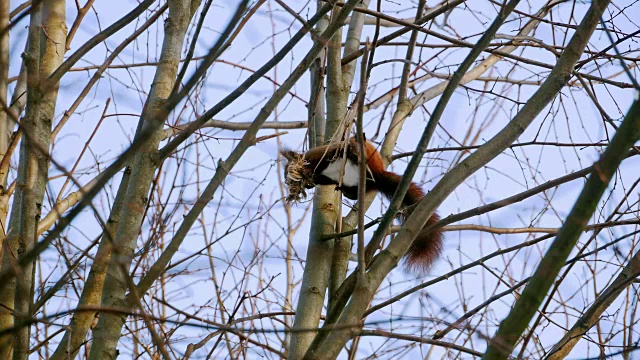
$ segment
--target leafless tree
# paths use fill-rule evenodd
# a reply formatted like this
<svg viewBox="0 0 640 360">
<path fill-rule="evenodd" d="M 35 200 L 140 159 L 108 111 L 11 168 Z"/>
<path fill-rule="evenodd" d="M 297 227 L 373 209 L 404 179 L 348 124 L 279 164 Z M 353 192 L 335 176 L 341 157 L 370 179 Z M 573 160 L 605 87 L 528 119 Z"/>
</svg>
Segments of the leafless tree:
<svg viewBox="0 0 640 360">
<path fill-rule="evenodd" d="M 0 353 L 0 359 L 230 358 L 347 359 L 378 358 L 575 358 L 632 357 L 639 348 L 638 319 L 640 203 L 640 114 L 638 76 L 640 29 L 636 1 L 546 2 L 444 0 L 440 3 L 357 0 L 302 2 L 280 0 L 100 1 L 0 1 Z M 334 186 L 316 186 L 302 202 L 288 203 L 281 149 L 301 151 L 353 137 L 373 142 L 387 167 L 404 177 L 390 202 L 362 190 L 358 201 L 344 200 Z M 445 232 L 444 252 L 426 275 L 403 270 L 401 258 L 435 211 L 441 218 L 430 230 Z M 402 224 L 393 224 L 411 179 L 428 192 Z"/>
</svg>

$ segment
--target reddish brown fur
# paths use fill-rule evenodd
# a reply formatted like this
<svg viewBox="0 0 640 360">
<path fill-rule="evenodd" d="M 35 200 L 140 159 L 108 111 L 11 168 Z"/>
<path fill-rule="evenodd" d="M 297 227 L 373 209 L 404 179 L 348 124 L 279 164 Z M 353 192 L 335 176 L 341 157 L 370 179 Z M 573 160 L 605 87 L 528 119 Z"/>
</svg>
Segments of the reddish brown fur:
<svg viewBox="0 0 640 360">
<path fill-rule="evenodd" d="M 417 236 L 405 255 L 405 265 L 408 270 L 418 274 L 422 274 L 426 273 L 434 262 L 439 256 L 442 250 L 443 244 L 442 230 L 437 229 L 426 233 L 423 229 Z M 373 189 L 378 191 L 391 200 L 402 178 L 403 177 L 392 172 L 384 171 L 380 173 L 373 172 L 375 181 Z M 411 206 L 417 204 L 424 196 L 422 189 L 412 182 L 403 201 L 403 206 L 412 209 Z M 425 228 L 435 223 L 439 220 L 439 216 L 434 213 L 426 223 Z M 405 212 L 400 214 L 399 218 L 403 220 L 410 214 Z"/>
<path fill-rule="evenodd" d="M 441 253 L 443 237 L 440 228 L 426 233 L 424 229 L 417 236 L 405 255 L 405 264 L 407 269 L 419 274 L 425 274 Z M 392 198 L 403 176 L 385 170 L 382 157 L 373 144 L 367 141 L 365 147 L 369 175 L 366 184 L 367 191 L 378 191 L 388 198 Z M 304 155 L 305 160 L 309 163 L 308 168 L 315 174 L 319 174 L 328 164 L 343 153 L 344 144 L 333 144 L 310 149 Z M 424 193 L 420 187 L 412 182 L 403 201 L 403 206 L 410 207 L 418 202 L 424 197 Z M 348 159 L 358 159 L 359 147 L 353 137 L 346 146 Z M 340 188 L 348 198 L 353 199 L 357 197 L 357 188 Z M 434 213 L 424 226 L 427 227 L 439 221 L 439 216 Z M 316 181 L 327 185 L 327 179 L 323 178 Z M 409 214 L 404 212 L 398 217 L 403 219 Z"/>
</svg>

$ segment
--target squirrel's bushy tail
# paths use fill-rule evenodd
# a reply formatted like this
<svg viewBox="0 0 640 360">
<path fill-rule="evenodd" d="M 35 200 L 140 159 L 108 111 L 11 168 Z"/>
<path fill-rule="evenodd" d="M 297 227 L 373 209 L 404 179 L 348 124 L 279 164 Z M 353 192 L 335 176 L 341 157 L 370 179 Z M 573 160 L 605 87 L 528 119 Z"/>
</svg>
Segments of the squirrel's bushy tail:
<svg viewBox="0 0 640 360">
<path fill-rule="evenodd" d="M 441 229 L 437 229 L 427 232 L 423 229 L 417 236 L 405 255 L 405 261 L 406 269 L 420 275 L 424 275 L 440 254 L 443 246 L 442 243 L 443 238 Z M 389 199 L 392 198 L 403 176 L 385 170 L 382 174 L 374 179 L 375 188 Z M 421 188 L 412 182 L 403 201 L 403 206 L 408 207 L 414 205 L 424 197 L 424 193 Z M 426 223 L 425 229 L 439 220 L 439 216 L 434 213 Z M 402 219 L 406 218 L 409 214 L 406 211 L 399 214 Z"/>
</svg>

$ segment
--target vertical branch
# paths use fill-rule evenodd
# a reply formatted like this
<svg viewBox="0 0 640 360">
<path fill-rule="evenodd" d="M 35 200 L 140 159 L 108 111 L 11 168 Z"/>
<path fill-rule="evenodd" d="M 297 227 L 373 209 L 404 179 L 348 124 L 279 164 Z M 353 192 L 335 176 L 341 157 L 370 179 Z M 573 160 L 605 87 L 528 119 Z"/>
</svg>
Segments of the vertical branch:
<svg viewBox="0 0 640 360">
<path fill-rule="evenodd" d="M 9 25 L 10 15 L 10 6 L 9 1 L 2 1 L 0 4 L 0 98 L 3 102 L 7 102 L 8 92 L 8 76 L 10 51 L 9 42 L 9 32 L 7 29 Z M 8 212 L 8 201 L 4 201 L 7 184 L 7 178 L 0 173 L 0 260 L 1 262 L 2 247 L 6 234 L 6 220 Z M 6 156 L 10 140 L 10 133 L 13 123 L 9 121 L 9 114 L 5 111 L 0 111 L 0 161 Z"/>
<path fill-rule="evenodd" d="M 345 90 L 342 78 L 341 58 L 342 40 L 342 27 L 340 27 L 327 45 L 327 63 L 326 76 L 327 80 L 326 93 L 326 122 L 325 137 L 326 141 L 331 141 L 334 137 L 338 136 L 341 129 L 342 120 L 345 115 L 345 111 L 347 104 L 347 98 L 344 94 Z M 333 10 L 334 14 L 342 9 L 336 6 Z"/>
<path fill-rule="evenodd" d="M 344 47 L 344 54 L 350 54 L 356 51 L 360 46 L 362 39 L 362 32 L 365 20 L 365 13 L 355 11 L 351 16 Z M 344 86 L 346 89 L 346 93 L 350 89 L 355 76 L 356 66 L 356 59 L 346 62 L 342 61 L 342 74 Z M 367 9 L 371 0 L 363 0 L 356 6 L 359 8 Z"/>
<path fill-rule="evenodd" d="M 101 239 L 87 278 L 84 284 L 77 308 L 95 308 L 99 306 L 101 299 L 109 262 L 111 257 L 116 228 L 119 224 L 126 192 L 132 168 L 127 167 L 124 172 L 112 206 L 110 214 L 102 233 Z M 76 357 L 81 347 L 85 342 L 86 336 L 94 319 L 98 315 L 97 311 L 79 311 L 74 313 L 72 318 L 60 342 L 52 355 L 50 360 L 62 360 Z"/>
<path fill-rule="evenodd" d="M 308 111 L 308 117 L 309 121 L 308 128 L 309 133 L 308 137 L 309 149 L 318 146 L 324 143 L 325 123 L 325 101 L 324 78 L 325 59 L 326 51 L 323 49 L 310 68 L 310 95 Z M 318 26 L 320 30 L 320 22 Z"/>
<path fill-rule="evenodd" d="M 342 76 L 342 67 L 339 62 L 342 55 L 342 29 L 339 29 L 328 44 L 327 49 L 327 92 L 326 96 L 327 112 L 327 117 L 325 125 L 325 136 L 326 142 L 343 140 L 345 130 L 343 121 L 347 112 L 348 88 L 345 88 Z M 341 285 L 347 270 L 347 262 L 340 260 L 351 254 L 351 242 L 347 239 L 335 239 L 333 243 L 333 252 L 329 269 L 329 298 Z M 329 209 L 328 204 L 332 204 L 331 223 L 335 224 L 332 229 L 327 228 L 327 232 L 320 235 L 342 230 L 341 216 L 342 212 L 342 193 L 334 191 L 334 186 L 323 186 L 329 189 L 326 198 L 315 196 L 313 201 L 319 201 L 327 204 L 324 208 Z M 328 308 L 332 307 L 331 300 Z"/>
<path fill-rule="evenodd" d="M 22 62 L 17 80 L 7 112 L 7 121 L 10 121 L 11 125 L 7 129 L 7 131 L 15 127 L 16 123 L 15 121 L 23 111 L 26 104 L 26 97 L 27 79 L 26 68 L 23 61 Z M 15 132 L 7 135 L 11 140 L 0 163 L 0 182 L 6 183 L 10 167 L 10 161 L 14 151 L 21 136 L 21 131 L 19 128 Z M 4 189 L 0 196 L 1 206 L 4 207 L 8 207 L 8 205 L 10 194 L 7 189 Z M 4 230 L 6 234 L 8 229 L 5 226 Z M 0 246 L 0 258 L 2 253 L 2 249 Z"/>
<path fill-rule="evenodd" d="M 162 122 L 166 115 L 165 103 L 170 95 L 175 83 L 182 46 L 189 23 L 199 4 L 199 0 L 185 1 L 168 1 L 169 14 L 165 24 L 165 33 L 159 62 L 151 89 L 139 121 L 140 126 L 136 138 L 141 137 L 142 132 L 148 134 L 147 139 L 135 155 L 132 162 L 132 170 L 124 201 L 128 206 L 124 207 L 115 235 L 113 250 L 119 255 L 110 257 L 106 278 L 104 282 L 101 305 L 126 309 L 130 309 L 131 304 L 125 301 L 125 292 L 128 286 L 129 270 L 148 199 L 147 195 L 153 180 L 154 174 L 159 164 L 157 151 L 162 135 Z M 122 327 L 126 319 L 125 314 L 102 313 L 95 330 L 95 334 L 89 358 L 94 359 L 115 358 L 117 345 Z"/>
<path fill-rule="evenodd" d="M 335 225 L 339 215 L 338 208 L 339 198 L 332 186 L 317 186 L 315 192 L 312 210 L 308 249 L 306 257 L 307 261 L 304 270 L 293 329 L 318 327 L 327 288 L 331 289 L 330 281 L 334 246 L 333 241 L 324 242 L 320 240 L 323 235 L 335 230 Z M 319 68 L 313 77 L 311 99 L 313 118 L 313 129 L 310 133 L 309 143 L 317 146 L 323 144 L 325 139 L 331 139 L 336 127 L 338 93 L 340 88 L 338 87 L 339 79 L 336 75 L 336 60 L 339 68 L 342 26 L 339 26 L 326 47 L 320 52 L 327 55 L 326 70 L 327 78 L 326 101 L 319 99 L 323 93 L 321 89 L 322 60 L 319 56 L 314 62 Z M 311 332 L 294 332 L 291 337 L 289 353 L 289 359 L 300 359 L 316 335 Z M 326 104 L 326 120 L 318 111 L 322 103 Z M 318 31 L 326 30 L 327 24 L 321 21 L 317 27 Z M 339 8 L 333 8 L 335 14 Z M 318 9 L 322 2 L 318 1 Z M 334 15 L 331 21 L 335 21 Z"/>
<path fill-rule="evenodd" d="M 29 33 L 29 45 L 24 57 L 27 73 L 27 101 L 26 114 L 22 121 L 24 138 L 21 144 L 19 173 L 17 179 L 18 187 L 13 206 L 17 207 L 18 211 L 12 211 L 10 230 L 17 241 L 11 241 L 3 256 L 8 257 L 22 257 L 34 247 L 37 239 L 36 232 L 48 176 L 48 153 L 51 129 L 58 92 L 58 81 L 44 86 L 44 80 L 62 63 L 67 29 L 65 21 L 65 2 L 60 0 L 46 2 L 36 7 L 36 11 L 32 12 Z M 13 310 L 14 323 L 29 323 L 33 298 L 34 275 L 35 267 L 34 261 L 28 261 L 20 268 L 16 268 L 15 287 Z M 29 356 L 30 326 L 18 328 L 13 341 L 14 359 L 25 359 Z M 16 261 L 14 258 L 7 262 Z"/>
<path fill-rule="evenodd" d="M 1 272 L 11 273 L 17 276 L 18 242 L 18 232 L 20 224 L 20 210 L 22 202 L 24 184 L 26 180 L 25 162 L 23 149 L 25 142 L 21 144 L 16 183 L 21 185 L 14 194 L 6 240 L 3 245 Z M 34 93 L 38 85 L 39 61 L 40 51 L 39 51 L 41 20 L 41 7 L 39 5 L 31 8 L 29 29 L 27 43 L 23 57 L 26 83 L 28 83 L 27 92 L 24 97 L 28 106 L 27 113 L 22 121 L 26 122 L 26 117 L 36 113 L 37 105 L 33 101 L 33 96 L 29 97 L 29 92 Z M 3 291 L 0 291 L 0 330 L 10 328 L 14 323 L 16 284 L 16 279 L 14 277 L 7 281 L 3 282 Z M 0 337 L 0 358 L 12 358 L 13 336 Z"/>
<path fill-rule="evenodd" d="M 318 241 L 321 235 L 334 229 L 335 219 L 335 210 L 328 206 L 333 206 L 337 198 L 331 189 L 324 187 L 318 187 L 314 197 L 307 255 L 307 261 L 305 267 L 293 325 L 293 329 L 308 328 L 314 328 L 318 326 L 324 301 L 324 294 L 328 286 L 329 275 L 327 270 L 330 266 L 333 249 L 333 242 L 322 242 Z M 324 107 L 325 103 L 324 96 L 329 97 L 328 91 L 325 95 L 323 80 L 325 60 L 327 49 L 323 46 L 314 60 L 311 69 L 311 95 L 309 111 L 310 117 L 309 143 L 311 147 L 320 145 L 324 143 L 326 125 Z M 288 359 L 300 359 L 314 337 L 313 333 L 295 332 L 290 335 Z M 328 16 L 324 15 L 315 28 L 318 34 L 325 32 L 329 24 Z M 320 199 L 326 199 L 328 204 L 323 207 Z M 317 4 L 318 12 L 322 6 L 322 2 L 318 0 Z"/>
<path fill-rule="evenodd" d="M 360 88 L 358 93 L 357 103 L 358 109 L 356 121 L 356 137 L 359 148 L 359 173 L 358 196 L 358 204 L 365 204 L 366 200 L 367 163 L 368 163 L 367 153 L 365 149 L 365 142 L 363 126 L 363 110 L 367 85 L 367 77 L 368 51 L 365 50 L 362 57 L 361 66 Z M 358 241 L 357 245 L 358 267 L 358 272 L 359 276 L 364 276 L 366 268 L 365 253 L 365 241 L 364 236 L 365 216 L 366 208 L 363 206 L 358 206 Z"/>
<path fill-rule="evenodd" d="M 401 76 L 400 83 L 398 89 L 398 108 L 407 100 L 407 93 L 410 73 L 411 67 L 413 60 L 413 56 L 417 39 L 418 34 L 418 30 L 414 29 L 411 33 L 403 66 Z M 415 19 L 419 19 L 422 15 L 425 6 L 426 0 L 419 0 Z M 390 127 L 390 131 L 394 131 L 393 121 Z"/>
<path fill-rule="evenodd" d="M 7 152 L 8 142 L 5 143 L 5 138 L 9 129 L 9 115 L 6 111 L 1 111 L 0 116 L 0 152 L 2 155 L 2 164 L 7 164 L 0 168 L 0 225 L 0 269 L 8 269 L 8 263 L 3 260 L 4 254 L 4 249 L 7 245 L 6 238 L 8 231 L 6 224 L 7 215 L 9 210 L 8 206 L 9 198 L 6 192 L 7 181 L 7 177 L 9 170 L 9 160 Z M 9 28 L 10 15 L 9 11 L 10 5 L 10 1 L 2 1 L 0 4 L 0 97 L 3 102 L 7 102 L 9 55 Z M 13 291 L 15 282 L 14 281 L 2 285 L 3 291 L 0 291 L 0 330 L 13 326 L 13 315 L 10 310 L 13 309 Z M 0 358 L 8 358 L 10 355 L 11 339 L 8 335 L 4 337 L 0 336 Z M 21 70 L 23 83 L 26 77 L 24 71 Z"/>
<path fill-rule="evenodd" d="M 335 62 L 332 66 L 328 66 L 328 74 L 334 73 L 337 79 L 333 85 L 336 89 L 335 94 L 331 101 L 327 100 L 327 107 L 332 106 L 336 117 L 327 116 L 328 123 L 335 121 L 336 131 L 345 131 L 345 127 L 351 126 L 344 123 L 349 112 L 348 103 L 350 90 L 355 76 L 356 66 L 356 60 L 342 64 L 340 46 L 335 55 Z M 331 266 L 329 296 L 329 309 L 333 309 L 333 296 L 337 290 L 343 283 L 347 273 L 352 241 L 351 237 L 339 238 L 334 240 L 334 246 L 333 257 Z M 344 55 L 354 51 L 360 46 L 361 36 L 365 18 L 365 14 L 356 11 L 351 14 L 351 16 L 344 46 Z M 341 204 L 339 200 L 338 223 L 337 230 L 341 232 L 343 228 Z M 356 6 L 359 8 L 367 8 L 369 4 L 370 0 L 363 0 Z M 330 85 L 328 80 L 327 88 L 331 89 Z M 335 132 L 327 132 L 327 134 L 334 134 Z"/>
<path fill-rule="evenodd" d="M 324 143 L 325 129 L 326 122 L 325 121 L 325 90 L 324 86 L 326 59 L 327 53 L 326 47 L 323 47 L 310 68 L 310 95 L 308 111 L 309 126 L 308 143 L 310 148 L 322 145 Z M 315 34 L 320 34 L 326 30 L 329 23 L 329 19 L 328 15 L 324 15 L 318 22 L 316 26 Z M 317 8 L 319 9 L 323 6 L 323 1 L 317 0 Z"/>
<path fill-rule="evenodd" d="M 398 95 L 397 108 L 393 115 L 382 146 L 380 152 L 383 159 L 387 165 L 391 163 L 391 157 L 396 144 L 405 119 L 413 110 L 410 102 L 407 98 L 407 93 L 410 73 L 416 41 L 417 41 L 418 31 L 414 29 L 411 32 L 410 38 L 401 75 L 400 83 L 398 89 Z M 419 0 L 415 19 L 421 19 L 426 0 Z"/>
<path fill-rule="evenodd" d="M 339 215 L 336 209 L 336 205 L 339 200 L 333 186 L 317 186 L 315 192 L 312 213 L 312 220 L 305 267 L 297 307 L 288 359 L 298 359 L 303 357 L 317 333 L 310 331 L 295 331 L 297 330 L 317 328 L 319 324 L 324 303 L 325 295 L 329 282 L 327 271 L 331 265 L 331 255 L 333 251 L 333 244 L 322 240 L 323 235 L 330 233 L 335 230 L 335 224 Z M 360 0 L 349 0 L 333 18 L 323 35 L 332 38 L 338 32 L 346 18 Z M 331 137 L 336 127 L 328 123 L 325 130 L 325 138 Z M 314 58 L 321 50 L 312 50 Z M 331 116 L 327 110 L 327 121 L 329 122 Z M 329 97 L 329 90 L 327 90 L 327 100 Z"/>
<path fill-rule="evenodd" d="M 309 70 L 310 74 L 310 95 L 308 111 L 308 139 L 309 149 L 324 144 L 326 123 L 325 116 L 325 95 L 326 97 L 324 84 L 326 59 L 327 53 L 326 47 L 322 47 Z M 318 254 L 318 258 L 323 260 L 330 259 L 333 246 L 333 242 L 326 242 L 324 245 L 318 244 L 318 248 L 323 252 Z M 320 34 L 326 30 L 329 24 L 329 19 L 328 15 L 324 15 L 317 23 L 315 33 Z M 287 349 L 292 349 L 292 339 L 298 336 L 287 332 L 286 337 Z M 287 287 L 287 296 L 293 304 L 293 284 L 289 283 Z M 321 277 L 325 274 L 319 273 L 316 281 L 326 288 L 326 280 Z M 312 317 L 307 318 L 306 322 L 310 322 L 317 326 L 319 322 L 315 320 L 316 315 L 309 313 Z M 304 321 L 305 315 L 295 316 L 294 321 Z M 288 243 L 287 248 L 288 260 L 290 250 L 292 250 L 292 244 Z M 322 6 L 322 0 L 317 0 L 317 7 L 318 11 Z M 298 303 L 305 302 L 301 293 Z M 285 321 L 291 322 L 290 316 L 286 316 Z M 296 339 L 296 345 L 300 343 L 300 339 Z M 312 246 L 311 237 L 308 246 Z M 318 307 L 323 306 L 318 302 Z M 315 297 L 312 293 L 308 295 Z M 289 281 L 289 271 L 287 274 Z M 309 266 L 309 260 L 306 265 Z M 288 262 L 288 271 L 290 265 Z M 318 319 L 320 313 L 317 313 Z"/>
</svg>

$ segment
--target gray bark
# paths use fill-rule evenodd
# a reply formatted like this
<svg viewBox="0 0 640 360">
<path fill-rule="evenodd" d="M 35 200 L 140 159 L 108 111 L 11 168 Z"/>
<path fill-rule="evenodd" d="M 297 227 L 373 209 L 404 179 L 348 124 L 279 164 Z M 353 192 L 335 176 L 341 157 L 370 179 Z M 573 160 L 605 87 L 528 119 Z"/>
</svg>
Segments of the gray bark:
<svg viewBox="0 0 640 360">
<path fill-rule="evenodd" d="M 144 210 L 147 205 L 147 197 L 158 163 L 158 146 L 162 136 L 162 122 L 166 116 L 164 103 L 171 93 L 176 79 L 182 46 L 189 23 L 199 4 L 197 0 L 186 2 L 175 0 L 169 2 L 169 15 L 165 23 L 165 34 L 159 63 L 149 95 L 141 116 L 142 127 L 140 132 L 149 133 L 149 137 L 135 155 L 132 164 L 132 171 L 124 201 L 129 205 L 124 208 L 116 232 L 113 248 L 103 289 L 101 305 L 131 310 L 125 299 L 125 293 L 129 283 L 129 271 L 143 218 Z M 120 333 L 126 319 L 126 314 L 102 313 L 94 332 L 94 338 L 89 359 L 115 359 L 117 355 L 116 347 L 120 337 Z"/>
</svg>

